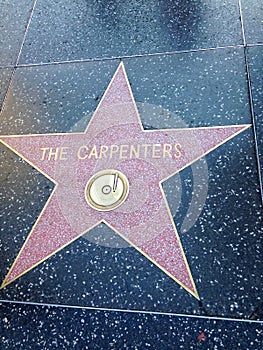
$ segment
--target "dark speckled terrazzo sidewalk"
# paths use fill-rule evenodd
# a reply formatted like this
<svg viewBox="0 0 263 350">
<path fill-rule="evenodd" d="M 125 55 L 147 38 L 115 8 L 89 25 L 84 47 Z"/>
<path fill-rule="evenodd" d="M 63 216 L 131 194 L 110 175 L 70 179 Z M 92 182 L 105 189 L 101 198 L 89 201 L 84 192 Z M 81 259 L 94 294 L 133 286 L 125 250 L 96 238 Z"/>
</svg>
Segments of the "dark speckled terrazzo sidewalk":
<svg viewBox="0 0 263 350">
<path fill-rule="evenodd" d="M 22 276 L 0 290 L 0 350 L 57 349 L 158 349 L 230 349 L 259 350 L 263 348 L 262 258 L 263 84 L 263 6 L 260 0 L 192 1 L 163 0 L 113 1 L 92 0 L 60 1 L 51 0 L 13 1 L 0 0 L 0 135 L 18 135 L 80 132 L 85 129 L 120 63 L 124 64 L 144 130 L 244 125 L 252 126 L 167 180 L 162 185 L 200 300 L 193 296 L 106 225 L 102 223 Z M 2 283 L 54 189 L 54 183 L 26 162 L 4 144 L 0 143 L 0 279 Z"/>
</svg>

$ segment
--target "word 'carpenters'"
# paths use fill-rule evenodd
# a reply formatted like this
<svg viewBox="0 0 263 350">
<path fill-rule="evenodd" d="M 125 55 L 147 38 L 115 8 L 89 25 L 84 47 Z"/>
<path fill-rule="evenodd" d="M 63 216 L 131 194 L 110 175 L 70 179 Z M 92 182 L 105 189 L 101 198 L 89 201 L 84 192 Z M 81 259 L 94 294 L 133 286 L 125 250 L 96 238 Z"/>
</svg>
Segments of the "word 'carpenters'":
<svg viewBox="0 0 263 350">
<path fill-rule="evenodd" d="M 72 152 L 79 160 L 96 159 L 104 158 L 115 159 L 130 159 L 163 158 L 179 158 L 183 155 L 183 151 L 182 147 L 180 143 L 172 144 L 167 143 L 163 144 L 158 144 L 139 144 L 135 145 L 131 144 L 127 144 L 99 145 L 81 145 L 74 153 L 70 148 L 65 146 L 56 148 L 48 147 L 40 148 L 40 152 L 41 161 L 63 161 L 67 160 L 72 156 Z"/>
</svg>

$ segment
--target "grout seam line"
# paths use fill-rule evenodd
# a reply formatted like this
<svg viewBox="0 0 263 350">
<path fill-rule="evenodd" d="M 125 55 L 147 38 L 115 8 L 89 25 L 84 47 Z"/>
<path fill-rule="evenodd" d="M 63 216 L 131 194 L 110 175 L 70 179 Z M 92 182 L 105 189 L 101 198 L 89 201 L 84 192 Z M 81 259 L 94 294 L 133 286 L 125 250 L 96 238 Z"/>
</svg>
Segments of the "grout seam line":
<svg viewBox="0 0 263 350">
<path fill-rule="evenodd" d="M 32 20 L 33 14 L 38 0 L 35 0 L 31 10 L 30 14 L 25 31 L 20 48 L 15 63 L 15 65 L 12 65 L 4 67 L 5 68 L 13 68 L 13 70 L 10 77 L 8 82 L 8 86 L 3 100 L 2 106 L 0 106 L 0 117 L 4 109 L 6 102 L 8 96 L 10 91 L 13 78 L 16 70 L 18 66 L 19 61 L 22 51 L 24 45 L 29 29 L 30 24 Z M 4 68 L 2 67 L 0 66 L 0 68 Z"/>
<path fill-rule="evenodd" d="M 130 313 L 134 314 L 153 315 L 164 316 L 189 318 L 198 319 L 212 320 L 221 321 L 228 321 L 259 324 L 263 324 L 263 321 L 259 320 L 242 319 L 220 316 L 209 316 L 184 314 L 169 312 L 152 311 L 146 310 L 124 309 L 101 307 L 82 306 L 76 305 L 55 304 L 49 303 L 27 302 L 17 301 L 1 300 L 0 298 L 0 303 L 5 304 L 13 304 L 33 306 L 48 307 L 62 308 L 66 309 L 85 310 L 93 311 L 98 312 L 102 311 L 103 312 L 109 312 Z"/>
<path fill-rule="evenodd" d="M 238 0 L 239 5 L 240 17 L 242 32 L 244 47 L 245 68 L 246 72 L 247 80 L 248 94 L 250 110 L 252 122 L 252 126 L 254 141 L 254 147 L 256 158 L 256 162 L 258 178 L 260 189 L 261 203 L 263 207 L 263 187 L 261 169 L 261 164 L 259 154 L 258 142 L 257 131 L 255 114 L 254 107 L 251 78 L 249 63 L 248 52 L 248 46 L 246 42 L 246 37 L 245 32 L 243 15 L 242 10 L 242 5 L 241 0 Z"/>
</svg>

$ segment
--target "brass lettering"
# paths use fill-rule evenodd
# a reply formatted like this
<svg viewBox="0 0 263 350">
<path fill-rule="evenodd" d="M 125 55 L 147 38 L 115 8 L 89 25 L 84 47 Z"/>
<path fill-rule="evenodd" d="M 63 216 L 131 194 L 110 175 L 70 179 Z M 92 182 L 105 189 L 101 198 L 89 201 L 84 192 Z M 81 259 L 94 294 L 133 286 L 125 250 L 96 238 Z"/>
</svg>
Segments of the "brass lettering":
<svg viewBox="0 0 263 350">
<path fill-rule="evenodd" d="M 152 149 L 152 158 L 161 158 L 161 153 L 160 155 L 161 149 L 161 144 L 153 144 Z"/>
<path fill-rule="evenodd" d="M 137 149 L 136 150 L 134 145 L 131 145 L 130 148 L 130 154 L 129 158 L 132 159 L 134 154 L 135 158 L 139 158 L 140 156 L 140 145 L 137 145 Z"/>
<path fill-rule="evenodd" d="M 128 150 L 128 145 L 121 145 L 120 148 L 120 159 L 126 159 L 127 157 L 128 156 L 124 154 L 127 154 Z"/>
<path fill-rule="evenodd" d="M 183 151 L 181 143 L 171 144 L 167 143 L 163 144 L 156 144 L 126 144 L 116 145 L 116 144 L 107 146 L 105 145 L 98 146 L 96 145 L 89 147 L 85 145 L 79 147 L 77 154 L 78 159 L 82 160 L 96 158 L 94 159 L 103 158 L 110 158 L 110 159 L 118 157 L 120 159 L 147 158 L 157 159 L 164 158 L 175 158 L 177 159 L 183 156 Z M 68 159 L 68 151 L 69 147 L 51 148 L 44 147 L 40 148 L 41 152 L 41 161 L 48 160 L 59 160 L 63 161 Z"/>
<path fill-rule="evenodd" d="M 107 154 L 108 150 L 109 147 L 105 145 L 103 145 L 100 147 L 100 151 L 99 158 L 106 157 L 106 152 Z"/>
<path fill-rule="evenodd" d="M 182 151 L 181 149 L 182 147 L 180 143 L 178 143 L 174 145 L 174 149 L 176 153 L 174 153 L 174 158 L 180 158 L 182 155 Z"/>
<path fill-rule="evenodd" d="M 88 147 L 84 145 L 85 146 L 82 146 L 79 148 L 77 153 L 78 159 L 83 160 L 87 158 L 88 156 Z"/>
<path fill-rule="evenodd" d="M 88 156 L 88 159 L 91 159 L 91 157 L 95 157 L 97 160 L 98 157 L 97 148 L 95 144 L 92 148 L 92 149 Z"/>
<path fill-rule="evenodd" d="M 117 145 L 111 145 L 110 148 L 110 158 L 114 157 L 113 156 L 113 154 L 117 153 L 119 150 L 119 146 Z"/>
<path fill-rule="evenodd" d="M 170 158 L 172 158 L 171 149 L 172 151 L 172 145 L 170 144 L 164 144 L 163 147 L 163 158 L 165 158 L 167 154 Z"/>
<path fill-rule="evenodd" d="M 54 152 L 52 147 L 51 149 L 50 147 L 48 157 L 48 161 L 50 161 L 52 157 L 53 157 L 56 162 L 57 158 L 58 160 L 59 148 L 55 148 Z"/>
<path fill-rule="evenodd" d="M 148 150 L 152 145 L 150 144 L 143 144 L 140 146 L 144 147 L 144 158 L 147 158 Z"/>
<path fill-rule="evenodd" d="M 67 151 L 66 150 L 70 147 L 61 147 L 59 159 L 62 160 L 67 160 L 67 156 L 65 155 L 67 155 Z"/>
<path fill-rule="evenodd" d="M 41 151 L 42 149 L 42 155 L 41 160 L 42 162 L 45 158 L 47 150 L 49 150 L 49 148 L 40 148 Z"/>
</svg>

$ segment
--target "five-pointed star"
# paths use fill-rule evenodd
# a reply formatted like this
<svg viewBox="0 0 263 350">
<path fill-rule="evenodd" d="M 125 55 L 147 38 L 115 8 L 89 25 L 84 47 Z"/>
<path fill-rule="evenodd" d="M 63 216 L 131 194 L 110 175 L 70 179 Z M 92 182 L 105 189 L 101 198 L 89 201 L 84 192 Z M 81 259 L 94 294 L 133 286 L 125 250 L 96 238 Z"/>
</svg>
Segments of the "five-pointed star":
<svg viewBox="0 0 263 350">
<path fill-rule="evenodd" d="M 161 185 L 162 182 L 247 128 L 248 125 L 183 129 L 171 129 L 147 131 L 143 129 L 141 122 L 123 64 L 121 63 L 118 68 L 84 133 L 47 134 L 12 136 L 2 136 L 0 139 L 4 144 L 54 182 L 56 186 L 26 240 L 2 285 L 4 287 L 72 242 L 99 223 L 104 222 L 146 257 L 198 299 L 198 294 L 177 232 Z M 102 170 L 113 169 L 126 177 L 129 184 L 129 192 L 127 197 L 118 207 L 105 211 L 92 207 L 87 200 L 87 183 Z M 109 186 L 102 191 L 112 190 Z"/>
</svg>

